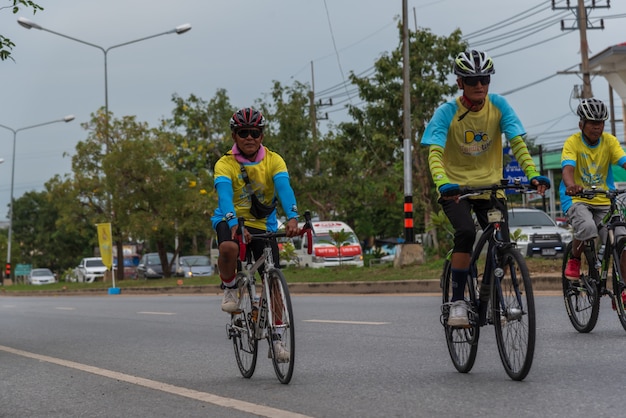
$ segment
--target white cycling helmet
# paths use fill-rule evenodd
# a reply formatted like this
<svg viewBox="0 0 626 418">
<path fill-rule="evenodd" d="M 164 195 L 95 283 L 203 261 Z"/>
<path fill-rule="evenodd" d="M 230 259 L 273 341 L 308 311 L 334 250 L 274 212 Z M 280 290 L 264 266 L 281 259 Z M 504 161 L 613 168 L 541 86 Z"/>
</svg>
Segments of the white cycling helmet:
<svg viewBox="0 0 626 418">
<path fill-rule="evenodd" d="M 454 61 L 454 74 L 460 77 L 470 77 L 485 76 L 494 74 L 495 72 L 493 61 L 485 52 L 474 50 L 469 50 L 459 53 Z"/>
<path fill-rule="evenodd" d="M 586 99 L 582 99 L 577 109 L 577 115 L 580 117 L 581 121 L 604 121 L 608 119 L 608 111 L 604 103 L 600 100 L 593 98 Z"/>
</svg>

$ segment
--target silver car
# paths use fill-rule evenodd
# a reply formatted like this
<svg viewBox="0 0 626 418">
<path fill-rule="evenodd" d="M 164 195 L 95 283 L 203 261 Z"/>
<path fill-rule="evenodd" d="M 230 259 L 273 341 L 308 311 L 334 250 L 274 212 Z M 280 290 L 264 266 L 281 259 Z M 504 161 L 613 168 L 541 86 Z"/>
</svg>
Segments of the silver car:
<svg viewBox="0 0 626 418">
<path fill-rule="evenodd" d="M 527 257 L 536 256 L 551 257 L 562 256 L 568 243 L 572 240 L 573 236 L 570 230 L 557 226 L 556 222 L 545 212 L 539 209 L 519 208 L 514 208 L 508 210 L 509 225 L 509 229 L 512 236 L 516 237 L 517 246 L 522 254 Z"/>
</svg>

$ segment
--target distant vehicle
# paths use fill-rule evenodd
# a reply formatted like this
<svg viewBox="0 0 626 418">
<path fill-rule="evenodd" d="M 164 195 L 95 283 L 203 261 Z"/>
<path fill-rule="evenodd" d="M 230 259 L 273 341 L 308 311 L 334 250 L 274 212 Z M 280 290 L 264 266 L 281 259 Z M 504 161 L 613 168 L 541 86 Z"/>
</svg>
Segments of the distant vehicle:
<svg viewBox="0 0 626 418">
<path fill-rule="evenodd" d="M 214 270 L 209 257 L 202 255 L 194 255 L 190 256 L 183 256 L 179 257 L 176 271 L 176 275 L 184 278 L 203 276 L 208 276 L 212 275 Z"/>
<path fill-rule="evenodd" d="M 152 253 L 147 253 L 142 256 L 137 267 L 137 274 L 138 278 L 147 279 L 156 279 L 164 277 L 161 261 L 158 253 L 154 252 Z M 167 259 L 168 263 L 172 263 L 173 257 L 173 253 L 167 253 Z"/>
<path fill-rule="evenodd" d="M 556 222 L 544 211 L 537 209 L 531 209 L 515 208 L 508 211 L 509 225 L 510 234 L 514 234 L 518 228 L 521 233 L 521 238 L 517 239 L 517 246 L 522 254 L 527 257 L 538 256 L 549 257 L 562 256 L 566 246 L 573 238 L 571 231 L 567 229 L 557 226 Z"/>
<path fill-rule="evenodd" d="M 108 268 L 104 265 L 101 257 L 88 257 L 82 259 L 80 263 L 75 270 L 74 276 L 78 282 L 92 283 L 99 279 L 104 280 L 104 275 Z"/>
<path fill-rule="evenodd" d="M 44 268 L 37 268 L 31 270 L 29 274 L 27 279 L 29 284 L 34 285 L 39 285 L 55 283 L 57 281 L 55 276 L 50 269 Z"/>
<path fill-rule="evenodd" d="M 138 274 L 137 271 L 137 267 L 139 263 L 140 259 L 139 255 L 135 254 L 131 255 L 124 255 L 123 261 L 124 269 L 124 279 L 136 279 Z M 113 270 L 115 274 L 117 267 L 117 257 L 114 257 L 113 262 Z"/>
<path fill-rule="evenodd" d="M 342 265 L 364 267 L 363 254 L 361 245 L 355 233 L 346 223 L 338 221 L 314 221 L 312 224 L 315 233 L 310 244 L 305 234 L 303 238 L 303 242 L 300 243 L 294 238 L 294 244 L 301 266 L 317 268 L 326 267 L 338 266 Z M 346 239 L 340 243 L 335 243 L 329 233 L 342 231 L 346 233 Z M 308 254 L 307 249 L 309 245 L 313 245 L 312 254 Z"/>
</svg>

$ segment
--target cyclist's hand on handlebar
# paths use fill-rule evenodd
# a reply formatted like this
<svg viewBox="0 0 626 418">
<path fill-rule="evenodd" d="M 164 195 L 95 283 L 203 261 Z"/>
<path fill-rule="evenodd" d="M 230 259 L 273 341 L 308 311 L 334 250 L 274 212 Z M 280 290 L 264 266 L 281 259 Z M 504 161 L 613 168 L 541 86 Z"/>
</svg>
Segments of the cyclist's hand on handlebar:
<svg viewBox="0 0 626 418">
<path fill-rule="evenodd" d="M 298 235 L 300 231 L 299 231 L 297 218 L 292 218 L 286 223 L 285 228 L 285 233 L 287 237 L 292 237 Z"/>
<path fill-rule="evenodd" d="M 539 194 L 543 195 L 550 187 L 551 186 L 550 181 L 547 177 L 540 175 L 531 178 L 530 181 L 531 186 L 534 190 L 535 188 Z"/>
<path fill-rule="evenodd" d="M 446 199 L 455 198 L 459 195 L 461 194 L 460 186 L 458 184 L 452 183 L 448 183 L 441 185 L 438 189 L 440 193 L 442 198 Z"/>
<path fill-rule="evenodd" d="M 239 241 L 240 234 L 239 233 L 238 226 L 233 226 L 231 229 L 231 236 L 234 241 Z M 252 238 L 250 232 L 246 229 L 244 229 L 245 242 L 249 243 L 250 242 Z"/>
<path fill-rule="evenodd" d="M 565 191 L 566 195 L 572 196 L 576 195 L 580 193 L 584 190 L 583 186 L 578 185 L 576 184 L 572 184 L 574 185 L 567 186 Z"/>
</svg>

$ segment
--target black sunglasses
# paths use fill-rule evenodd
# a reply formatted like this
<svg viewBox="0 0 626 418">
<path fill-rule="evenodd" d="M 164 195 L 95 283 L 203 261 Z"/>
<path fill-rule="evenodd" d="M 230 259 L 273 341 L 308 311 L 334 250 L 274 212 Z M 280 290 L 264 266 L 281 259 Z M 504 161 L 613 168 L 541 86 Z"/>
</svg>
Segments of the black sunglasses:
<svg viewBox="0 0 626 418">
<path fill-rule="evenodd" d="M 469 86 L 476 86 L 479 82 L 484 86 L 489 85 L 490 83 L 490 76 L 488 75 L 486 76 L 468 77 L 464 77 L 463 79 L 463 83 Z"/>
<path fill-rule="evenodd" d="M 257 129 L 241 129 L 236 131 L 236 133 L 239 137 L 244 138 L 248 138 L 246 137 L 250 136 L 254 139 L 257 139 L 261 137 L 262 133 L 262 131 Z"/>
</svg>

